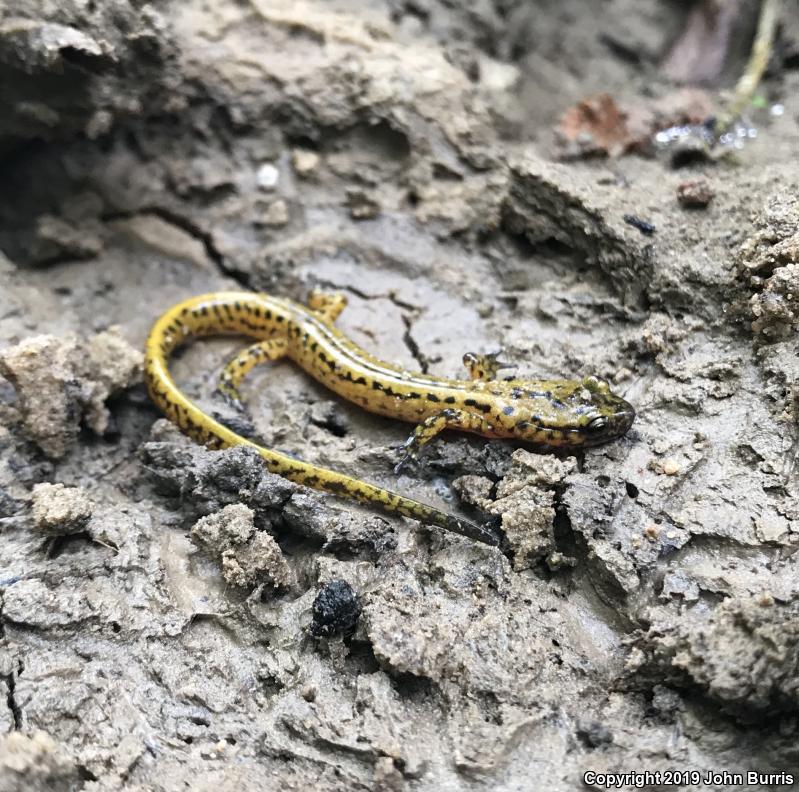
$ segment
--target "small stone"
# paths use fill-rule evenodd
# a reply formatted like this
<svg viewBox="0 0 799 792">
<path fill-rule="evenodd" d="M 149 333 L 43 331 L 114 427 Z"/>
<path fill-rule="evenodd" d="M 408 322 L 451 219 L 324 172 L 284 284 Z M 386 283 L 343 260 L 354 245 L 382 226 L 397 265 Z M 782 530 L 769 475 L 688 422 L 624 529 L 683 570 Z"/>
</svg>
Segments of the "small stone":
<svg viewBox="0 0 799 792">
<path fill-rule="evenodd" d="M 715 193 L 709 183 L 704 179 L 692 180 L 681 182 L 677 188 L 677 199 L 682 206 L 689 208 L 704 208 L 711 202 L 715 195 Z"/>
<path fill-rule="evenodd" d="M 653 524 L 649 524 L 644 530 L 645 537 L 651 541 L 655 540 L 659 537 L 660 531 L 659 527 Z"/>
<path fill-rule="evenodd" d="M 276 228 L 286 226 L 290 219 L 290 215 L 286 201 L 279 199 L 270 203 L 267 207 L 261 221 L 263 225 Z"/>
<path fill-rule="evenodd" d="M 666 459 L 663 463 L 662 469 L 664 474 L 669 476 L 673 476 L 678 474 L 681 470 L 680 466 L 675 460 L 671 459 Z"/>
<path fill-rule="evenodd" d="M 316 152 L 306 149 L 295 149 L 292 153 L 292 164 L 298 176 L 303 177 L 310 175 L 316 168 L 320 161 L 320 157 Z"/>
<path fill-rule="evenodd" d="M 34 486 L 32 493 L 32 510 L 35 527 L 41 532 L 54 536 L 78 533 L 84 529 L 92 515 L 94 505 L 80 487 L 68 487 L 61 483 L 39 483 Z"/>
<path fill-rule="evenodd" d="M 274 190 L 277 186 L 280 178 L 280 173 L 277 167 L 271 163 L 265 163 L 259 167 L 256 176 L 257 185 L 260 189 L 268 191 Z"/>
</svg>

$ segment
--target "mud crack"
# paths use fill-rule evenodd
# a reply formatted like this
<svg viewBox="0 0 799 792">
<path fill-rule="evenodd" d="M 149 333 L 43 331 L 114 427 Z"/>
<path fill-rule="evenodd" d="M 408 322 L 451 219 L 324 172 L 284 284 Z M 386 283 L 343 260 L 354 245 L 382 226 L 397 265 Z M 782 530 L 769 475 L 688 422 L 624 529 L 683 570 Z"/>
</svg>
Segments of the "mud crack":
<svg viewBox="0 0 799 792">
<path fill-rule="evenodd" d="M 8 708 L 12 715 L 14 726 L 14 730 L 21 731 L 23 727 L 23 714 L 20 706 L 16 699 L 16 675 L 12 673 L 4 677 L 8 691 L 6 699 Z M 21 674 L 23 670 L 23 666 L 22 661 L 19 661 L 17 675 Z"/>
<path fill-rule="evenodd" d="M 142 216 L 152 216 L 174 226 L 198 241 L 203 247 L 205 255 L 221 274 L 237 282 L 242 288 L 249 289 L 250 285 L 249 280 L 240 273 L 227 265 L 224 255 L 219 251 L 214 243 L 212 234 L 184 215 L 169 208 L 156 205 L 149 205 L 133 211 L 123 211 L 108 213 L 102 216 L 103 222 L 111 222 L 121 220 L 128 220 Z"/>
<path fill-rule="evenodd" d="M 422 373 L 428 373 L 430 362 L 426 355 L 422 351 L 412 335 L 412 330 L 414 318 L 407 314 L 403 314 L 402 319 L 405 326 L 405 331 L 403 334 L 403 341 L 419 366 Z"/>
<path fill-rule="evenodd" d="M 7 691 L 6 702 L 8 709 L 11 713 L 14 725 L 14 730 L 21 731 L 23 727 L 23 712 L 16 698 L 16 678 L 23 673 L 24 667 L 22 660 L 20 659 L 17 664 L 17 668 L 16 675 L 14 672 L 0 676 L 6 684 Z M 6 636 L 5 627 L 5 623 L 2 617 L 2 611 L 0 611 L 0 643 L 5 641 Z"/>
</svg>

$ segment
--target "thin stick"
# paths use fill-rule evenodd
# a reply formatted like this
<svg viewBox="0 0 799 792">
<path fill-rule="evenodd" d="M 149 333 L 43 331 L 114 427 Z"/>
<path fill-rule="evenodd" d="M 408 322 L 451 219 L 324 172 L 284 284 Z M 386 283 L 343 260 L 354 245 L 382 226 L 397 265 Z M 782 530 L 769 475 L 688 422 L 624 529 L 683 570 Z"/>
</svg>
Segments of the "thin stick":
<svg viewBox="0 0 799 792">
<path fill-rule="evenodd" d="M 781 9 L 781 0 L 762 0 L 759 15 L 758 26 L 750 57 L 745 70 L 736 85 L 733 97 L 726 111 L 717 121 L 715 128 L 717 135 L 724 133 L 741 115 L 752 100 L 770 59 L 777 25 Z"/>
</svg>

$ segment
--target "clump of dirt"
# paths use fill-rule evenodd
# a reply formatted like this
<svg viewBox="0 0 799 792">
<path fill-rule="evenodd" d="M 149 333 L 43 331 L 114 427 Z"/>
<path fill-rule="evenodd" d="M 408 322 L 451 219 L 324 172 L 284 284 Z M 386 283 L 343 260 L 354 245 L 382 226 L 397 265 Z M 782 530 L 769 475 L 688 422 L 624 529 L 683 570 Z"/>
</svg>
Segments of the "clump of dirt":
<svg viewBox="0 0 799 792">
<path fill-rule="evenodd" d="M 797 702 L 797 671 L 796 634 L 798 627 L 795 605 L 777 602 L 770 594 L 763 593 L 746 599 L 730 598 L 713 611 L 703 613 L 698 609 L 692 609 L 680 623 L 661 624 L 656 618 L 641 643 L 642 649 L 634 650 L 627 663 L 629 669 L 643 675 L 657 674 L 663 680 L 679 686 L 692 685 L 701 689 L 724 709 L 747 719 L 773 716 L 778 711 L 795 711 Z"/>
<path fill-rule="evenodd" d="M 292 575 L 280 548 L 272 536 L 255 528 L 253 510 L 242 504 L 229 504 L 218 512 L 200 519 L 192 528 L 192 538 L 208 550 L 218 555 L 221 561 L 223 577 L 231 584 L 244 588 L 251 588 L 258 583 L 268 583 L 274 588 L 288 588 L 292 581 Z"/>
<path fill-rule="evenodd" d="M 129 345 L 116 330 L 109 330 L 84 342 L 74 337 L 61 338 L 49 335 L 35 336 L 0 352 L 0 373 L 13 385 L 19 400 L 20 419 L 26 431 L 46 455 L 55 459 L 64 457 L 84 424 L 100 436 L 109 429 L 110 414 L 105 405 L 108 398 L 140 380 L 143 354 Z"/>
<path fill-rule="evenodd" d="M 764 211 L 755 220 L 756 232 L 742 243 L 737 259 L 739 275 L 754 293 L 749 302 L 752 319 L 751 329 L 769 341 L 790 337 L 799 327 L 799 234 L 796 227 L 796 219 L 799 203 L 794 196 L 780 196 L 771 199 Z"/>
<path fill-rule="evenodd" d="M 93 512 L 93 504 L 84 491 L 78 487 L 66 487 L 62 484 L 39 483 L 34 486 L 32 492 L 32 516 L 36 528 L 46 534 L 61 535 L 80 532 L 85 527 Z"/>
</svg>

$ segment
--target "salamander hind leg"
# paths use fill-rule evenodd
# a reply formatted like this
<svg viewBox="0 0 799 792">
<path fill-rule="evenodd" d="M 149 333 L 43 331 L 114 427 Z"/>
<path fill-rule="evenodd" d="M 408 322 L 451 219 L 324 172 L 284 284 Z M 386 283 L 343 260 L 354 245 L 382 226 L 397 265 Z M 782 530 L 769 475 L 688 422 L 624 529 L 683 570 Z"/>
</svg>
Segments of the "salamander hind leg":
<svg viewBox="0 0 799 792">
<path fill-rule="evenodd" d="M 507 364 L 497 358 L 503 353 L 499 351 L 495 353 L 483 354 L 468 352 L 463 355 L 463 363 L 467 370 L 472 380 L 488 381 L 496 379 L 499 369 L 507 367 Z"/>
<path fill-rule="evenodd" d="M 404 454 L 393 470 L 397 475 L 409 461 L 418 459 L 421 449 L 441 432 L 448 428 L 456 428 L 465 429 L 474 428 L 475 423 L 482 423 L 482 419 L 464 411 L 452 408 L 448 408 L 427 418 L 419 424 L 411 435 L 401 448 Z"/>
<path fill-rule="evenodd" d="M 278 360 L 285 356 L 288 346 L 287 340 L 283 338 L 275 338 L 256 343 L 244 349 L 223 368 L 218 384 L 218 390 L 231 405 L 241 412 L 245 412 L 239 391 L 239 387 L 244 377 L 259 363 Z"/>
<path fill-rule="evenodd" d="M 308 304 L 309 308 L 328 322 L 334 322 L 341 313 L 347 304 L 347 299 L 342 293 L 326 292 L 314 289 L 310 294 L 308 298 Z"/>
</svg>

